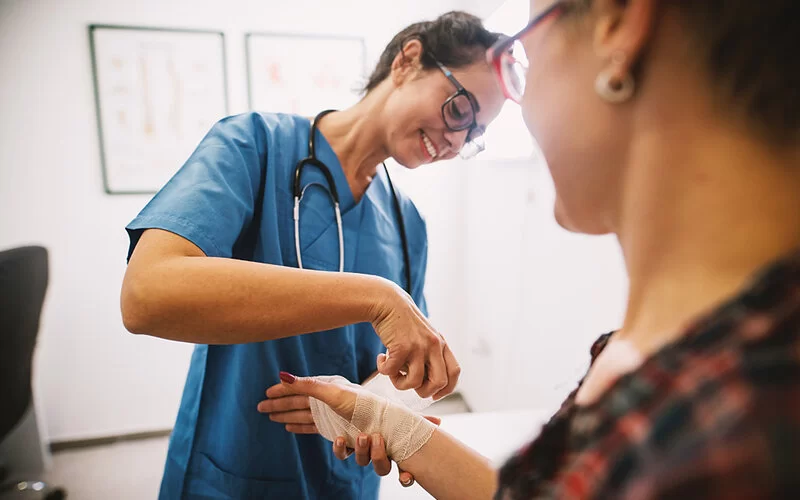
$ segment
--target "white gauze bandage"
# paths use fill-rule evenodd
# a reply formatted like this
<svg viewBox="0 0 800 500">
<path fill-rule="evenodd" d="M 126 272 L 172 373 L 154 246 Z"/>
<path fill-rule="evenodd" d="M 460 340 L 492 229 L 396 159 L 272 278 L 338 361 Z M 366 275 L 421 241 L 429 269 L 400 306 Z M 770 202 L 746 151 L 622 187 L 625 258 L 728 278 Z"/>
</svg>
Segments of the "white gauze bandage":
<svg viewBox="0 0 800 500">
<path fill-rule="evenodd" d="M 358 435 L 378 433 L 384 438 L 388 457 L 399 463 L 407 459 L 419 450 L 430 438 L 436 427 L 421 415 L 352 383 L 340 376 L 318 376 L 317 380 L 348 386 L 356 390 L 357 396 L 352 420 L 348 421 L 333 411 L 329 406 L 313 397 L 309 398 L 310 406 L 314 421 L 321 435 L 332 442 L 338 437 L 344 437 L 348 447 L 354 448 Z"/>
</svg>

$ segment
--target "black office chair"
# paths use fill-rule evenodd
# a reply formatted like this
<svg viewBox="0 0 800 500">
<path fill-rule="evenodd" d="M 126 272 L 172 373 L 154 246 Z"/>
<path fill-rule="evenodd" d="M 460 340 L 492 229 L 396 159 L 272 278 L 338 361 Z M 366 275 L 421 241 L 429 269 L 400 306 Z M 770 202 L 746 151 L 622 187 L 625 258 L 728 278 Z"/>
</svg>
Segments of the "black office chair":
<svg viewBox="0 0 800 500">
<path fill-rule="evenodd" d="M 32 364 L 34 350 L 39 329 L 40 317 L 48 282 L 48 255 L 45 247 L 29 246 L 0 252 L 0 393 L 3 399 L 0 405 L 0 442 L 4 440 L 20 422 L 32 404 Z M 0 498 L 42 498 L 53 500 L 65 498 L 65 492 L 60 489 L 48 489 L 44 482 L 12 480 L 15 473 L 10 463 L 7 468 L 0 464 Z M 37 447 L 40 443 L 32 443 L 31 447 Z"/>
</svg>

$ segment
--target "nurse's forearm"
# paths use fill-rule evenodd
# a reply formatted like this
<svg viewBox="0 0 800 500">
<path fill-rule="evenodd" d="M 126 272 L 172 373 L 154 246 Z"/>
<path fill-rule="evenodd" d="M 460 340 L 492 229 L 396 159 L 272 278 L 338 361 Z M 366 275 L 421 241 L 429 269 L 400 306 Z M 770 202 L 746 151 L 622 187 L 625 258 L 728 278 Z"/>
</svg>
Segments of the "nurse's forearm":
<svg viewBox="0 0 800 500">
<path fill-rule="evenodd" d="M 121 301 L 123 320 L 128 331 L 193 343 L 224 344 L 255 342 L 326 330 L 375 319 L 377 305 L 397 294 L 391 282 L 382 278 L 362 274 L 312 271 L 227 259 L 201 256 L 163 255 L 158 244 L 165 235 L 148 231 L 143 236 L 131 260 L 124 280 Z M 144 240 L 156 235 L 155 244 Z"/>
<path fill-rule="evenodd" d="M 397 465 L 402 469 L 412 474 L 417 482 L 437 500 L 461 499 L 492 499 L 497 487 L 497 472 L 492 466 L 489 460 L 442 430 L 437 429 L 426 444 L 408 459 Z"/>
</svg>

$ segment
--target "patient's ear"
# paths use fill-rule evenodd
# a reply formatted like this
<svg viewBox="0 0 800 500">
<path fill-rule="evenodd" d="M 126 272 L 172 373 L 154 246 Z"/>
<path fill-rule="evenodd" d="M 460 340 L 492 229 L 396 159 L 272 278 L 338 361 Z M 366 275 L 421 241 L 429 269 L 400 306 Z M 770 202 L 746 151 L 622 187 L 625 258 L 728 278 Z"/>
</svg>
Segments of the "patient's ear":
<svg viewBox="0 0 800 500">
<path fill-rule="evenodd" d="M 642 55 L 654 32 L 655 18 L 657 6 L 655 0 L 628 0 L 624 2 L 617 0 L 595 0 L 592 7 L 595 18 L 593 33 L 593 44 L 595 52 L 602 60 L 612 61 L 617 54 L 625 54 L 624 61 L 617 60 L 613 62 L 616 70 L 622 73 L 630 72 L 632 67 L 641 59 Z"/>
</svg>

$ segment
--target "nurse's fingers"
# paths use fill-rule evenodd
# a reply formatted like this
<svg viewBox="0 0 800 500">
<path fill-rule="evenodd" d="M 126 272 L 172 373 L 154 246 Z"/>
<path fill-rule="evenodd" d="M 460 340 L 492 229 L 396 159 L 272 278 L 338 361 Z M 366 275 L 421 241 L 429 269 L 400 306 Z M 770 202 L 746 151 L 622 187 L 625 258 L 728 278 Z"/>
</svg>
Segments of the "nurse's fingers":
<svg viewBox="0 0 800 500">
<path fill-rule="evenodd" d="M 428 398 L 438 393 L 448 385 L 447 369 L 443 353 L 444 343 L 442 341 L 441 348 L 437 351 L 430 351 L 427 366 L 427 376 L 422 386 L 416 390 L 417 394 L 423 398 Z"/>
<path fill-rule="evenodd" d="M 385 373 L 384 370 L 385 370 L 385 366 L 388 360 L 388 356 L 384 353 L 379 353 L 377 356 L 377 368 L 379 373 Z"/>
<path fill-rule="evenodd" d="M 378 354 L 378 364 L 377 362 L 378 371 L 383 374 L 392 377 L 397 377 L 407 364 L 411 351 L 407 346 L 387 346 L 387 354 Z"/>
<path fill-rule="evenodd" d="M 319 432 L 317 427 L 313 424 L 286 424 L 285 429 L 289 432 L 297 434 L 318 434 Z"/>
<path fill-rule="evenodd" d="M 398 370 L 390 370 L 389 357 L 387 354 L 381 353 L 377 355 L 377 364 L 378 372 L 388 376 L 395 387 L 402 383 L 406 376 L 408 367 L 406 364 L 401 365 Z"/>
<path fill-rule="evenodd" d="M 420 356 L 409 360 L 408 373 L 406 377 L 406 381 L 409 387 L 410 388 L 417 389 L 421 387 L 425 381 L 427 374 L 427 365 L 424 357 Z"/>
<path fill-rule="evenodd" d="M 274 422 L 290 424 L 314 424 L 313 416 L 310 410 L 300 410 L 298 411 L 282 412 L 269 414 L 269 419 Z"/>
<path fill-rule="evenodd" d="M 308 409 L 310 408 L 310 404 L 308 396 L 294 395 L 296 396 L 290 396 L 280 397 L 276 399 L 262 400 L 257 407 L 258 411 L 262 413 L 268 413 L 283 412 L 287 411 Z"/>
<path fill-rule="evenodd" d="M 356 458 L 356 463 L 361 466 L 365 466 L 369 465 L 371 459 L 370 457 L 371 453 L 370 438 L 367 434 L 361 434 L 357 437 L 356 442 L 355 452 Z"/>
<path fill-rule="evenodd" d="M 391 463 L 387 456 L 386 451 L 385 442 L 380 434 L 373 434 L 371 437 L 371 448 L 370 457 L 372 461 L 375 472 L 380 476 L 385 476 L 389 474 L 392 468 Z"/>
<path fill-rule="evenodd" d="M 408 360 L 407 372 L 404 377 L 401 371 L 394 376 L 390 376 L 390 378 L 397 389 L 401 390 L 416 389 L 422 386 L 426 373 L 426 366 L 425 359 L 422 355 Z"/>
<path fill-rule="evenodd" d="M 393 366 L 389 362 L 389 356 L 383 353 L 379 353 L 377 359 L 377 364 L 378 372 L 387 375 L 390 379 L 395 387 L 404 387 L 404 384 L 408 384 L 408 377 L 409 369 L 408 358 L 404 358 L 407 360 L 396 370 L 387 367 Z M 392 359 L 397 359 L 397 357 Z"/>
<path fill-rule="evenodd" d="M 377 364 L 378 372 L 387 375 L 390 379 L 393 385 L 396 387 L 402 382 L 407 374 L 408 365 L 404 364 L 397 370 L 390 372 L 388 368 L 389 356 L 383 353 L 379 353 L 377 359 Z"/>
<path fill-rule="evenodd" d="M 439 426 L 440 425 L 442 421 L 441 418 L 434 416 L 424 416 L 424 418 L 437 426 Z"/>
<path fill-rule="evenodd" d="M 449 347 L 445 344 L 443 353 L 447 372 L 447 383 L 445 387 L 432 396 L 434 400 L 438 400 L 452 393 L 455 389 L 460 377 L 461 372 L 461 368 L 458 362 Z"/>
</svg>

